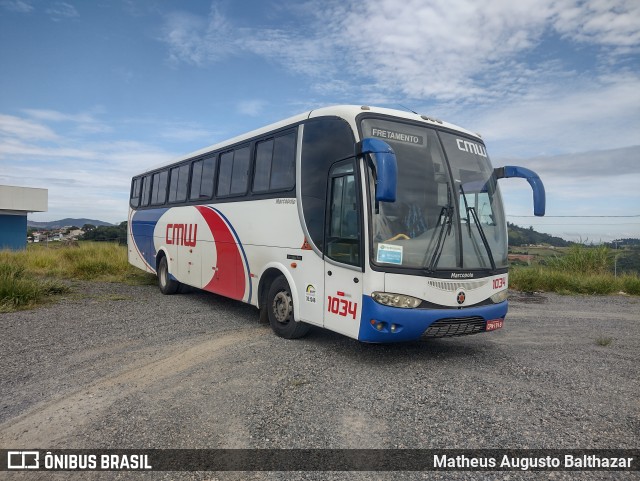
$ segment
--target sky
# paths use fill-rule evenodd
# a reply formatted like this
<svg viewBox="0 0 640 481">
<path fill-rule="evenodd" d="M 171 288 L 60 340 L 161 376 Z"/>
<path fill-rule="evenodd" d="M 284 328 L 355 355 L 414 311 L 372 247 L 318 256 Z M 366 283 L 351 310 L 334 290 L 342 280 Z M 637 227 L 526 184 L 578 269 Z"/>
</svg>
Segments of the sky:
<svg viewBox="0 0 640 481">
<path fill-rule="evenodd" d="M 273 122 L 318 107 L 339 104 L 371 105 L 411 110 L 448 121 L 482 134 L 494 166 L 520 165 L 537 171 L 547 190 L 547 217 L 533 217 L 531 191 L 524 179 L 500 180 L 508 221 L 568 239 L 598 242 L 640 235 L 640 2 L 636 0 L 402 0 L 222 0 L 218 1 L 122 0 L 0 0 L 0 184 L 48 188 L 49 211 L 28 215 L 34 222 L 79 217 L 117 223 L 127 219 L 130 178 L 144 169 Z"/>
</svg>

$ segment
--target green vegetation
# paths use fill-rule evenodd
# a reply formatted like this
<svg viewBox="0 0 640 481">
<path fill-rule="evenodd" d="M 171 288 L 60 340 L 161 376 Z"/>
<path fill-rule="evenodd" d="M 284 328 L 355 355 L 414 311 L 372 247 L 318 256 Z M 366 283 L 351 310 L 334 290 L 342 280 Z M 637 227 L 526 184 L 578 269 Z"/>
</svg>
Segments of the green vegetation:
<svg viewBox="0 0 640 481">
<path fill-rule="evenodd" d="M 613 271 L 615 253 L 606 246 L 586 246 L 578 244 L 574 244 L 562 253 L 540 259 L 532 265 L 524 267 L 514 266 L 510 273 L 510 286 L 514 289 L 524 291 L 532 291 L 555 292 L 566 294 L 574 293 L 587 294 L 613 294 L 621 292 L 633 295 L 640 295 L 640 278 L 636 272 L 625 273 L 616 276 Z"/>
<path fill-rule="evenodd" d="M 41 302 L 49 296 L 68 292 L 69 288 L 59 282 L 39 279 L 27 273 L 23 266 L 6 263 L 3 259 L 0 263 L 0 312 L 5 312 L 18 309 L 22 309 L 31 307 Z"/>
<path fill-rule="evenodd" d="M 515 247 L 519 246 L 544 244 L 556 247 L 565 247 L 570 245 L 571 243 L 561 238 L 538 232 L 534 230 L 532 226 L 527 229 L 507 222 L 508 227 L 509 245 Z"/>
<path fill-rule="evenodd" d="M 126 244 L 127 238 L 127 221 L 123 221 L 117 226 L 100 226 L 96 227 L 91 224 L 85 224 L 82 228 L 84 233 L 79 240 L 98 241 L 113 241 L 122 244 Z"/>
<path fill-rule="evenodd" d="M 613 338 L 604 336 L 601 336 L 596 339 L 596 344 L 603 347 L 608 347 L 613 342 Z"/>
<path fill-rule="evenodd" d="M 0 311 L 5 311 L 29 307 L 44 301 L 52 295 L 68 292 L 69 289 L 61 280 L 93 280 L 109 282 L 122 282 L 132 284 L 150 284 L 155 282 L 155 276 L 146 273 L 128 264 L 126 246 L 104 242 L 80 242 L 73 245 L 58 244 L 54 245 L 29 245 L 25 251 L 0 251 Z"/>
</svg>

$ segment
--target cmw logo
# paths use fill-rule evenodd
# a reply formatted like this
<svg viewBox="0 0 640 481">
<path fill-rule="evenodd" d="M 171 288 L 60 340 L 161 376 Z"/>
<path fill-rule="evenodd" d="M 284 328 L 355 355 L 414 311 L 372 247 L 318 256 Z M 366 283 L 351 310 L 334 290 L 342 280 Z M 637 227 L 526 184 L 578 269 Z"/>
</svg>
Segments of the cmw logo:
<svg viewBox="0 0 640 481">
<path fill-rule="evenodd" d="M 196 245 L 197 231 L 198 224 L 167 224 L 166 233 L 166 243 L 169 244 L 181 245 L 193 247 Z"/>
<path fill-rule="evenodd" d="M 457 146 L 459 150 L 470 153 L 482 156 L 483 157 L 488 157 L 485 149 L 482 145 L 472 142 L 467 141 L 462 139 L 456 139 Z"/>
</svg>

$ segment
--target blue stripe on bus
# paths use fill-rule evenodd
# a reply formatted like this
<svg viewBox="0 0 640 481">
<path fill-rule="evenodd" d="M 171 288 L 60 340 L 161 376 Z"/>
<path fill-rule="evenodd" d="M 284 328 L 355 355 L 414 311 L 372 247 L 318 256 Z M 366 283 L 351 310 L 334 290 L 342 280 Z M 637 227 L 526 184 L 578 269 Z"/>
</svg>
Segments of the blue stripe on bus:
<svg viewBox="0 0 640 481">
<path fill-rule="evenodd" d="M 505 317 L 508 309 L 508 301 L 493 305 L 458 309 L 412 309 L 396 308 L 379 304 L 367 295 L 363 296 L 361 321 L 358 340 L 365 342 L 378 343 L 418 340 L 429 326 L 438 320 L 450 318 L 473 317 L 477 316 L 482 317 L 486 321 Z M 386 327 L 383 331 L 379 331 L 371 324 L 371 320 L 386 322 Z M 390 324 L 397 324 L 398 330 L 394 333 L 390 332 Z"/>
<path fill-rule="evenodd" d="M 159 209 L 142 210 L 134 212 L 131 222 L 131 230 L 134 242 L 139 253 L 150 268 L 154 271 L 156 270 L 156 250 L 154 242 L 154 231 L 158 221 L 163 214 L 168 210 L 167 208 Z"/>
</svg>

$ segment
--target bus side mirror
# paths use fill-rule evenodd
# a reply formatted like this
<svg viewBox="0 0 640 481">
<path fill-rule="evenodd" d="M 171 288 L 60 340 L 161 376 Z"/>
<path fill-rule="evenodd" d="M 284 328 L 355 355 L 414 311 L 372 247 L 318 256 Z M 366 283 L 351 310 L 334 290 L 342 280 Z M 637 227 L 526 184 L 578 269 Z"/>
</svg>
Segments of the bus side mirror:
<svg viewBox="0 0 640 481">
<path fill-rule="evenodd" d="M 496 179 L 517 177 L 526 179 L 530 185 L 533 191 L 534 211 L 535 216 L 545 216 L 546 199 L 545 188 L 539 176 L 534 172 L 524 167 L 512 166 L 506 166 L 499 168 L 495 168 L 494 171 Z"/>
<path fill-rule="evenodd" d="M 397 161 L 395 153 L 389 144 L 379 139 L 371 138 L 365 138 L 356 145 L 356 153 L 359 157 L 364 155 L 372 168 L 375 180 L 375 200 L 378 202 L 396 202 L 397 180 Z"/>
</svg>

